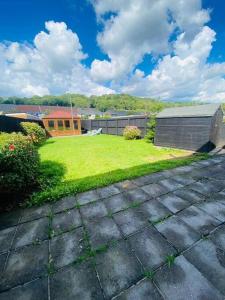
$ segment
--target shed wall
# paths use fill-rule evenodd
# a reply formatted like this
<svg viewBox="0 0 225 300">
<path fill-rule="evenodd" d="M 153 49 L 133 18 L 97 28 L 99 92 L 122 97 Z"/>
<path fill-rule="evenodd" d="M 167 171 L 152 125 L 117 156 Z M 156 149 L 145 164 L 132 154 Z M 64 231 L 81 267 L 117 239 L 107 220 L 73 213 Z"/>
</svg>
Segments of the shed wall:
<svg viewBox="0 0 225 300">
<path fill-rule="evenodd" d="M 196 151 L 209 151 L 213 147 L 210 143 L 210 138 L 212 127 L 212 117 L 191 117 L 189 118 L 157 118 L 155 144 L 159 146 L 171 147 L 184 149 Z"/>
<path fill-rule="evenodd" d="M 223 112 L 221 108 L 216 112 L 216 113 L 212 119 L 211 126 L 211 130 L 210 141 L 216 146 L 220 144 L 220 136 L 221 128 L 223 125 Z"/>
</svg>

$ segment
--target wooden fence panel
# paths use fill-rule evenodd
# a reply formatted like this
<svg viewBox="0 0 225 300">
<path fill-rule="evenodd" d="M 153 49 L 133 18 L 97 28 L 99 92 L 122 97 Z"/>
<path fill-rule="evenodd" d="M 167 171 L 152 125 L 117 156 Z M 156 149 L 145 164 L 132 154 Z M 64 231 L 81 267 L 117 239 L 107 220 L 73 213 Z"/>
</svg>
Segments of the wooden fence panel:
<svg viewBox="0 0 225 300">
<path fill-rule="evenodd" d="M 107 119 L 89 120 L 83 120 L 81 121 L 81 125 L 83 130 L 93 130 L 97 129 L 102 128 L 102 132 L 105 134 L 118 135 L 122 135 L 123 133 L 124 128 L 129 125 L 133 126 L 137 126 L 141 131 L 142 136 L 143 138 L 146 133 L 147 129 L 147 124 L 149 121 L 149 117 L 147 116 L 124 116 L 126 117 L 112 118 Z"/>
</svg>

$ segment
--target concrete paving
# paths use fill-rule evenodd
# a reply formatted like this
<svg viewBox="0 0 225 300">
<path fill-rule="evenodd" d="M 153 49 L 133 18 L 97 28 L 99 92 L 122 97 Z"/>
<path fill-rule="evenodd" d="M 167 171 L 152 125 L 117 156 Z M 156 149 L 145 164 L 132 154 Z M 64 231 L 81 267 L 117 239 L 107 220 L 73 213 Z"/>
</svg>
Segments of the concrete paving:
<svg viewBox="0 0 225 300">
<path fill-rule="evenodd" d="M 167 299 L 175 300 L 186 299 L 225 299 L 225 155 L 220 155 L 191 165 L 144 176 L 131 180 L 127 180 L 102 188 L 66 197 L 52 204 L 0 214 L 0 300 L 29 299 L 85 299 L 114 299 L 118 300 Z"/>
</svg>

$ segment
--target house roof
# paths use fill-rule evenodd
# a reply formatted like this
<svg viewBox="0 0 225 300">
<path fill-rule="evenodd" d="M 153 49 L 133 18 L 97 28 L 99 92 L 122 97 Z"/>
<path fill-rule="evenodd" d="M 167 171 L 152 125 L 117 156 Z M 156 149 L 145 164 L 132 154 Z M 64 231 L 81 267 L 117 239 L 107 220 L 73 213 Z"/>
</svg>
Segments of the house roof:
<svg viewBox="0 0 225 300">
<path fill-rule="evenodd" d="M 0 104 L 0 111 L 7 113 L 13 112 L 14 113 L 29 113 L 33 114 L 50 113 L 54 111 L 71 111 L 71 109 L 70 107 L 62 106 L 57 106 L 39 105 L 23 105 L 5 104 Z M 74 113 L 77 113 L 77 109 L 73 108 Z"/>
<path fill-rule="evenodd" d="M 52 112 L 49 114 L 43 117 L 43 119 L 68 119 L 72 118 L 71 113 L 70 111 L 65 111 L 61 110 L 63 111 L 56 111 Z M 73 116 L 74 117 L 76 117 L 77 119 L 78 115 L 74 113 Z"/>
<path fill-rule="evenodd" d="M 161 118 L 186 117 L 209 117 L 214 115 L 220 107 L 220 104 L 208 104 L 204 105 L 198 105 L 179 107 L 167 108 L 157 114 L 157 118 Z"/>
</svg>

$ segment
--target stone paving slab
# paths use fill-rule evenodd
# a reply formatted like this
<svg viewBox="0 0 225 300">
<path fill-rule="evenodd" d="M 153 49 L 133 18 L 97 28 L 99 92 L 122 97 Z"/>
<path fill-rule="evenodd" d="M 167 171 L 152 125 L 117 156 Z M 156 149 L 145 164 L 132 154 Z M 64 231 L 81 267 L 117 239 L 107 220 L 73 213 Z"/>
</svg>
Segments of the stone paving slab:
<svg viewBox="0 0 225 300">
<path fill-rule="evenodd" d="M 104 200 L 104 202 L 110 214 L 111 213 L 115 213 L 121 210 L 123 210 L 128 207 L 129 207 L 131 203 L 130 202 L 127 198 L 125 193 L 122 193 L 115 195 L 108 198 Z"/>
<path fill-rule="evenodd" d="M 148 279 L 143 279 L 135 285 L 130 288 L 124 292 L 114 298 L 114 300 L 145 300 L 149 299 L 154 300 L 163 300 L 163 298 L 156 286 Z"/>
<path fill-rule="evenodd" d="M 174 178 L 172 179 L 183 185 L 187 185 L 191 184 L 195 182 L 195 178 L 194 180 L 191 176 L 183 175 L 178 175 L 171 177 Z"/>
<path fill-rule="evenodd" d="M 115 184 L 115 185 L 121 192 L 126 191 L 128 190 L 137 188 L 137 185 L 133 182 L 129 180 L 127 180 L 120 182 Z"/>
<path fill-rule="evenodd" d="M 183 184 L 180 183 L 173 179 L 165 179 L 163 180 L 162 180 L 158 183 L 162 186 L 166 189 L 167 189 L 167 191 L 171 192 L 175 190 L 183 187 Z"/>
<path fill-rule="evenodd" d="M 215 217 L 222 222 L 225 222 L 225 205 L 224 205 L 219 201 L 211 201 L 209 202 L 205 202 L 198 205 L 198 208 L 202 209 L 204 211 L 210 215 Z"/>
<path fill-rule="evenodd" d="M 19 286 L 1 294 L 0 295 L 0 300 L 48 300 L 48 283 L 47 276 L 46 278 L 34 280 L 34 281 L 27 283 L 21 286 Z"/>
<path fill-rule="evenodd" d="M 81 218 L 78 210 L 77 209 L 73 209 L 71 210 L 57 214 L 53 217 L 52 225 L 52 229 L 54 234 L 59 234 L 63 232 L 72 230 L 74 228 L 81 226 Z"/>
<path fill-rule="evenodd" d="M 176 247 L 176 248 L 179 252 L 184 250 L 192 245 L 197 241 L 200 239 L 200 235 L 189 226 L 180 220 L 178 216 L 173 216 L 156 225 L 155 226 L 159 232 L 161 232 L 172 245 Z"/>
<path fill-rule="evenodd" d="M 79 257 L 85 253 L 86 245 L 87 247 L 86 242 L 84 239 L 84 233 L 83 228 L 80 227 L 70 232 L 54 237 L 50 242 L 50 247 L 51 257 L 53 261 L 54 267 L 55 269 L 63 267 L 76 261 Z"/>
<path fill-rule="evenodd" d="M 193 179 L 198 180 L 208 176 L 210 173 L 208 169 L 204 168 L 204 166 L 200 166 L 202 167 L 200 169 L 199 167 L 193 170 L 190 174 L 190 175 Z"/>
<path fill-rule="evenodd" d="M 50 205 L 46 204 L 46 205 L 39 207 L 35 207 L 24 209 L 21 215 L 20 223 L 31 221 L 37 219 L 48 216 L 51 211 L 51 209 Z"/>
<path fill-rule="evenodd" d="M 212 193 L 218 192 L 219 191 L 224 187 L 223 183 L 220 182 L 215 180 L 212 183 L 212 181 L 208 179 L 204 179 L 201 181 L 199 181 L 189 186 L 189 188 L 190 188 L 206 196 L 208 196 Z"/>
<path fill-rule="evenodd" d="M 8 254 L 9 253 L 2 253 L 4 254 L 0 254 L 0 270 L 1 274 L 3 274 L 4 268 Z"/>
<path fill-rule="evenodd" d="M 133 189 L 135 190 L 131 190 L 125 193 L 125 194 L 127 198 L 131 203 L 133 202 L 137 203 L 141 203 L 146 201 L 150 199 L 150 196 L 141 189 Z"/>
<path fill-rule="evenodd" d="M 166 187 L 162 186 L 157 183 L 153 183 L 153 184 L 146 185 L 141 188 L 152 198 L 155 198 L 160 196 L 169 192 L 169 191 Z"/>
<path fill-rule="evenodd" d="M 65 269 L 63 269 L 55 274 L 50 278 L 50 288 L 51 298 L 55 300 L 61 300 L 63 299 L 68 300 L 83 299 L 81 300 L 100 299 L 98 300 L 104 299 L 94 268 L 91 263 L 87 262 L 79 265 L 75 265 Z"/>
<path fill-rule="evenodd" d="M 22 209 L 9 213 L 0 214 L 0 299 L 32 300 L 41 299 L 112 299 L 169 299 L 173 300 L 206 299 L 225 299 L 223 283 L 224 274 L 225 232 L 225 155 L 189 165 L 148 175 L 132 180 L 127 180 L 102 188 L 71 196 L 66 197 L 54 203 L 32 208 Z M 170 266 L 166 263 L 171 260 Z M 177 256 L 174 264 L 173 258 Z"/>
<path fill-rule="evenodd" d="M 120 191 L 118 187 L 115 186 L 117 185 L 111 185 L 103 188 L 99 188 L 97 191 L 97 192 L 100 197 L 100 198 L 104 198 L 109 197 L 116 194 L 120 193 Z"/>
<path fill-rule="evenodd" d="M 78 204 L 82 205 L 95 201 L 96 201 L 101 197 L 98 194 L 96 190 L 92 190 L 90 191 L 86 191 L 88 192 L 81 193 L 76 196 L 76 200 L 78 203 Z"/>
<path fill-rule="evenodd" d="M 136 179 L 135 179 L 131 181 L 135 183 L 133 184 L 137 184 L 136 185 L 141 187 L 141 186 L 149 184 L 159 182 L 157 181 L 161 180 L 165 178 L 161 173 L 154 173 L 152 174 L 140 177 Z"/>
<path fill-rule="evenodd" d="M 17 225 L 20 219 L 21 219 L 21 215 L 22 211 L 21 210 L 17 210 L 15 211 L 14 211 L 6 213 L 1 213 L 0 216 L 0 230 L 4 229 Z"/>
<path fill-rule="evenodd" d="M 115 220 L 115 221 L 121 230 L 125 237 L 139 230 L 143 227 L 148 225 L 148 222 L 146 218 L 142 212 L 137 208 L 131 208 L 126 210 L 115 214 L 113 217 Z"/>
<path fill-rule="evenodd" d="M 76 200 L 75 197 L 71 196 L 70 196 L 63 198 L 59 201 L 58 201 L 52 205 L 52 209 L 53 213 L 57 213 L 63 211 L 74 208 L 76 204 Z"/>
<path fill-rule="evenodd" d="M 10 253 L 3 276 L 0 279 L 0 291 L 2 291 L 30 281 L 39 277 L 47 273 L 48 257 L 48 241 L 44 241 L 39 245 L 34 245 L 28 246 L 24 248 L 20 248 L 17 250 Z"/>
<path fill-rule="evenodd" d="M 218 248 L 217 248 L 215 244 L 208 240 L 204 240 L 199 243 L 192 248 L 188 251 L 184 253 L 184 255 L 188 261 L 192 263 L 221 293 L 225 295 L 225 252 Z"/>
<path fill-rule="evenodd" d="M 192 190 L 187 187 L 176 190 L 176 191 L 173 192 L 175 195 L 191 203 L 192 204 L 201 202 L 205 200 L 205 196 L 197 192 Z"/>
<path fill-rule="evenodd" d="M 87 231 L 90 241 L 90 243 L 93 249 L 96 249 L 102 246 L 111 242 L 122 238 L 121 232 L 120 232 L 119 228 L 113 219 L 108 217 L 105 217 L 95 222 L 91 222 L 87 223 L 86 227 Z"/>
<path fill-rule="evenodd" d="M 212 240 L 217 246 L 219 248 L 225 251 L 225 224 L 221 226 L 216 229 L 210 236 L 210 240 Z"/>
<path fill-rule="evenodd" d="M 12 246 L 12 248 L 16 248 L 28 245 L 34 243 L 39 243 L 43 240 L 47 239 L 49 234 L 49 219 L 45 217 L 40 219 L 39 219 L 26 223 L 20 224 L 17 229 L 16 233 Z"/>
<path fill-rule="evenodd" d="M 108 213 L 107 209 L 103 201 L 99 201 L 85 205 L 80 208 L 80 211 L 82 216 L 86 223 L 89 220 L 93 219 L 97 220 L 96 219 L 106 216 Z"/>
<path fill-rule="evenodd" d="M 101 254 L 96 257 L 96 267 L 100 282 L 105 295 L 106 300 L 111 298 L 111 297 L 115 296 L 123 290 L 129 287 L 138 281 L 142 278 L 143 271 L 140 264 L 128 246 L 127 242 L 123 241 L 112 247 L 106 252 Z"/>
<path fill-rule="evenodd" d="M 141 205 L 139 208 L 145 215 L 151 223 L 154 223 L 159 221 L 171 215 L 171 211 L 169 210 L 162 204 L 157 200 L 153 199 L 153 200 L 148 201 Z"/>
<path fill-rule="evenodd" d="M 166 257 L 175 254 L 176 250 L 169 244 L 155 228 L 151 227 L 147 227 L 142 231 L 130 237 L 129 240 L 132 248 L 144 267 L 145 271 L 151 271 L 156 269 L 166 261 Z"/>
<path fill-rule="evenodd" d="M 178 167 L 174 169 L 173 169 L 176 173 L 177 174 L 183 174 L 192 172 L 195 168 L 193 165 L 186 165 L 188 166 L 184 166 Z"/>
<path fill-rule="evenodd" d="M 198 208 L 194 206 L 190 206 L 190 207 L 178 213 L 179 218 L 183 221 L 188 225 L 198 232 L 203 235 L 207 235 L 211 231 L 217 227 L 220 223 L 220 221 L 215 218 L 212 217 Z"/>
<path fill-rule="evenodd" d="M 221 300 L 224 298 L 199 271 L 181 255 L 175 261 L 172 267 L 166 266 L 162 267 L 156 274 L 154 278 L 156 284 L 160 289 L 163 293 L 167 299 L 175 299 L 179 300 L 184 299 L 193 299 L 191 300 L 200 299 L 207 299 L 212 300 L 214 299 Z"/>
<path fill-rule="evenodd" d="M 11 228 L 7 228 L 0 231 L 0 253 L 8 251 L 11 246 L 12 241 L 15 234 L 16 228 L 17 227 L 9 227 Z"/>
<path fill-rule="evenodd" d="M 182 210 L 190 205 L 188 202 L 177 196 L 172 193 L 168 193 L 170 194 L 167 194 L 158 198 L 158 201 L 164 205 L 166 207 L 173 213 L 177 213 L 178 211 Z"/>
</svg>

